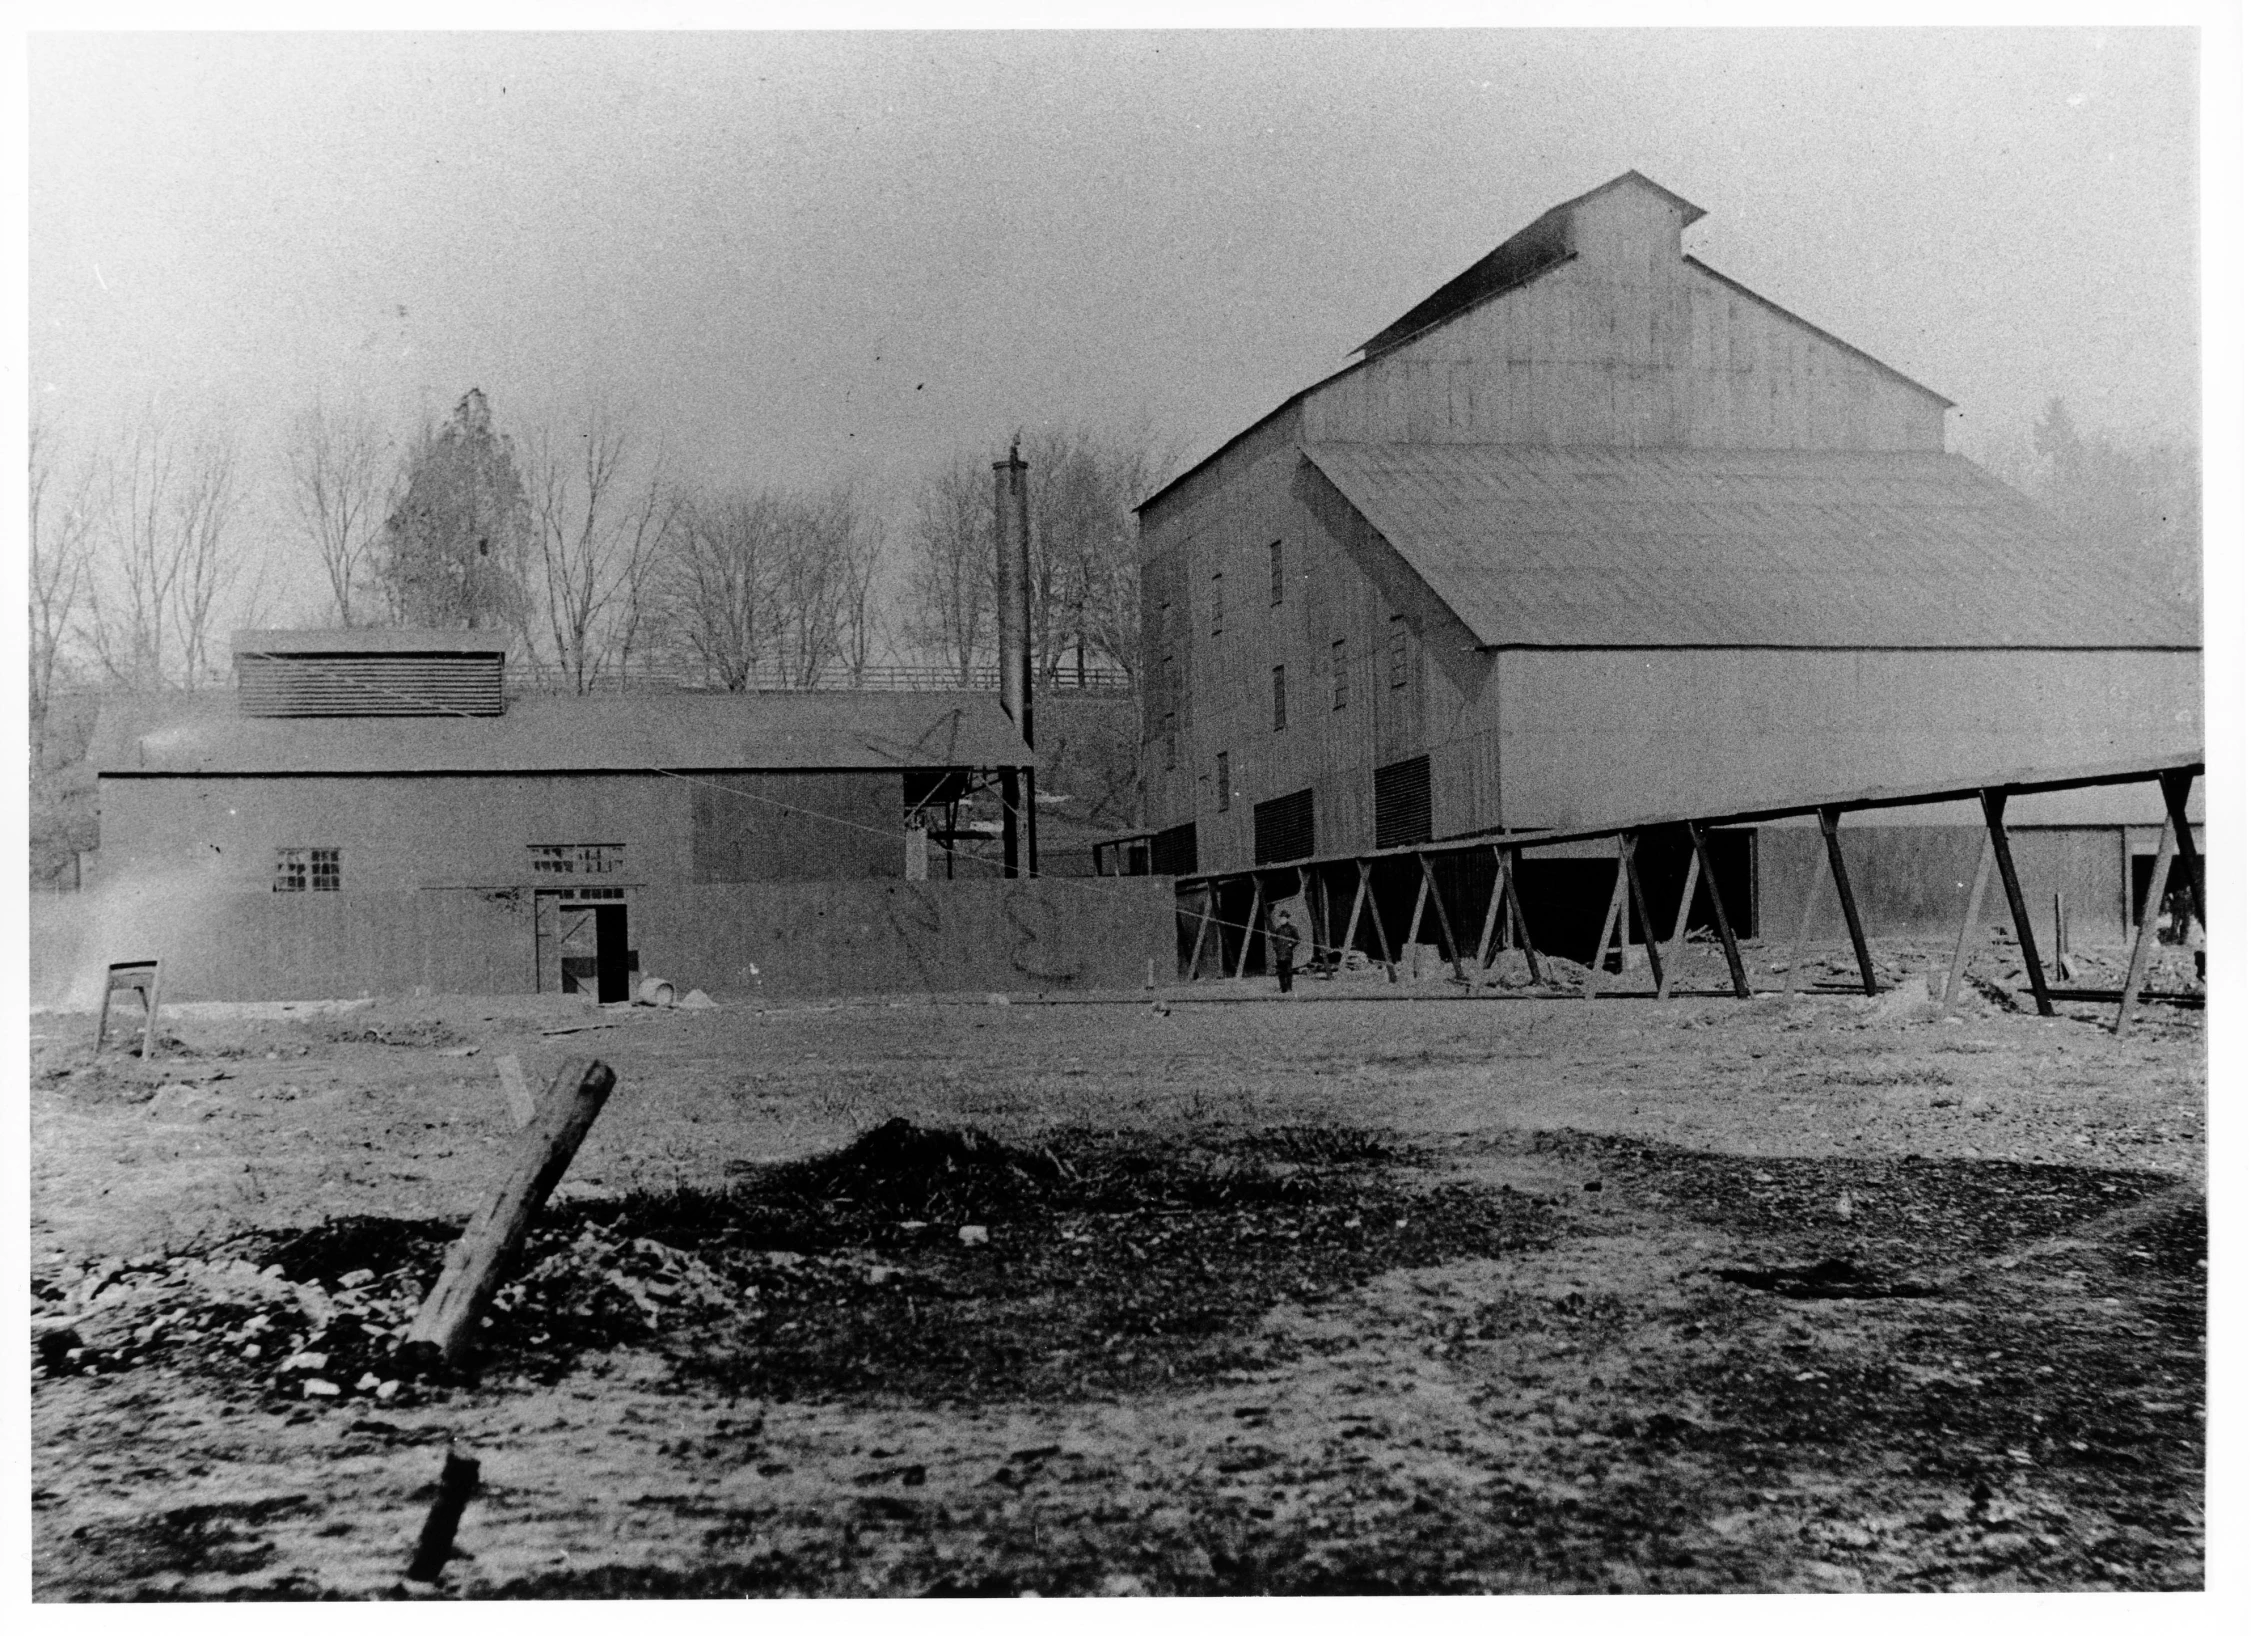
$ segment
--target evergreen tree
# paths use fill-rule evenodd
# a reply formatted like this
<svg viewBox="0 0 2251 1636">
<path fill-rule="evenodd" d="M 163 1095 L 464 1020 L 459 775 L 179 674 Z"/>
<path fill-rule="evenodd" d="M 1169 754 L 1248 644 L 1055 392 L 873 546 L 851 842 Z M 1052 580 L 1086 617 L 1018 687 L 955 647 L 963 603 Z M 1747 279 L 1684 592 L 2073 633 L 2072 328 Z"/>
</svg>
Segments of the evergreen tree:
<svg viewBox="0 0 2251 1636">
<path fill-rule="evenodd" d="M 385 522 L 380 576 L 395 620 L 403 625 L 480 630 L 513 629 L 519 625 L 530 536 L 530 509 L 509 438 L 494 431 L 489 404 L 481 391 L 472 387 L 442 426 L 426 427 L 404 458 L 398 503 Z"/>
</svg>

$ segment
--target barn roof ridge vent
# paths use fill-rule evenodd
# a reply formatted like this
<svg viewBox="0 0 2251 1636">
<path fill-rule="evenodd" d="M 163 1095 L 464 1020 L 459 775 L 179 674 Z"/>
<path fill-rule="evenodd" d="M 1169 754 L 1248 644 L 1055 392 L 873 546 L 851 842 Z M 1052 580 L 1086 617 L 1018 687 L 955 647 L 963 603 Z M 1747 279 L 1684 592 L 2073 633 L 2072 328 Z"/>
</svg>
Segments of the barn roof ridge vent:
<svg viewBox="0 0 2251 1636">
<path fill-rule="evenodd" d="M 1654 194 L 1673 208 L 1683 229 L 1708 214 L 1703 208 L 1661 186 L 1636 169 L 1629 169 L 1605 183 L 1551 207 L 1354 350 L 1370 358 L 1496 294 L 1529 281 L 1572 255 L 1570 220 L 1576 210 L 1597 197 L 1624 186 L 1637 186 Z"/>
<path fill-rule="evenodd" d="M 240 714 L 253 717 L 496 716 L 503 714 L 506 637 L 490 632 L 379 627 L 322 630 L 245 630 L 231 638 Z"/>
</svg>

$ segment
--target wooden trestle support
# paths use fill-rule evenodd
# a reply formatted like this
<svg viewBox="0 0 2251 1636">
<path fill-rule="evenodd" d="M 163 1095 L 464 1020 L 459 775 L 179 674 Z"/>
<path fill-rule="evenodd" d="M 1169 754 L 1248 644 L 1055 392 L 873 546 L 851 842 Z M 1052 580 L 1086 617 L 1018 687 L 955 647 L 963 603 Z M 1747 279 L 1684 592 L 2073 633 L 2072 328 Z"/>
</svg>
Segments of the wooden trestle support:
<svg viewBox="0 0 2251 1636">
<path fill-rule="evenodd" d="M 1782 973 L 1780 993 L 1794 995 L 1826 884 L 1832 886 L 1864 994 L 1879 993 L 1879 982 L 1840 834 L 1843 817 L 1855 811 L 1976 800 L 1985 837 L 1939 1002 L 1952 1009 L 1966 976 L 1992 875 L 1999 875 L 2036 1011 L 2053 1017 L 2055 1004 L 2003 818 L 2014 795 L 2155 781 L 2168 809 L 2113 1027 L 2122 1032 L 2141 1004 L 2168 873 L 2176 856 L 2185 860 L 2196 920 L 2205 922 L 2204 890 L 2188 808 L 2189 791 L 2204 769 L 2200 758 L 2112 764 L 2065 774 L 2018 774 L 1975 785 L 1876 790 L 1798 805 L 1653 817 L 1619 825 L 1478 836 L 1184 877 L 1179 882 L 1183 908 L 1197 916 L 1185 973 L 1191 982 L 1202 977 L 1207 938 L 1217 951 L 1221 976 L 1229 973 L 1227 934 L 1238 933 L 1231 974 L 1246 975 L 1254 942 L 1266 942 L 1269 880 L 1292 883 L 1303 904 L 1309 958 L 1328 965 L 1360 947 L 1363 923 L 1373 938 L 1372 954 L 1396 983 L 1403 954 L 1417 943 L 1426 914 L 1432 915 L 1455 981 L 1467 989 L 1507 950 L 1521 949 L 1534 982 L 1546 981 L 1520 898 L 1516 879 L 1525 851 L 1571 842 L 1611 839 L 1617 847 L 1614 879 L 1582 994 L 1597 998 L 1613 947 L 1621 961 L 1637 924 L 1657 999 L 1671 998 L 1682 973 L 1695 897 L 1701 890 L 1737 999 L 1755 993 L 1713 869 L 1708 839 L 1713 826 L 1811 817 L 1822 836 Z M 1475 945 L 1464 948 L 1433 861 L 1479 852 L 1490 852 L 1495 871 Z M 1661 832 L 1683 832 L 1690 844 L 1687 872 L 1667 936 L 1661 937 L 1637 854 L 1645 840 Z M 1374 871 L 1381 864 L 1412 860 L 1418 876 L 1404 943 L 1395 950 L 1379 904 Z M 1355 886 L 1342 933 L 1336 940 L 1327 870 L 1351 867 Z M 1236 924 L 1222 914 L 1221 893 L 1230 884 L 1249 886 L 1249 917 Z"/>
</svg>

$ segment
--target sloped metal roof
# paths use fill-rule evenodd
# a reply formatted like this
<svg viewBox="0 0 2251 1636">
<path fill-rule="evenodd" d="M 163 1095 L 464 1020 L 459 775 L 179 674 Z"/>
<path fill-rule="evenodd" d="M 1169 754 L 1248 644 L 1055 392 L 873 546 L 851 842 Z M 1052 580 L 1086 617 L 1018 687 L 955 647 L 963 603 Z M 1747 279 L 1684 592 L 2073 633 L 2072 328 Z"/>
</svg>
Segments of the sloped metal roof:
<svg viewBox="0 0 2251 1636">
<path fill-rule="evenodd" d="M 356 627 L 341 629 L 250 629 L 233 632 L 230 649 L 236 658 L 248 656 L 451 654 L 505 655 L 510 644 L 506 634 L 487 631 L 446 630 L 393 627 Z"/>
<path fill-rule="evenodd" d="M 122 700 L 104 707 L 88 756 L 102 775 L 369 775 L 688 771 L 778 771 L 976 768 L 1037 763 L 991 694 L 831 692 L 526 698 L 496 717 L 281 719 L 243 717 L 226 694 Z"/>
<path fill-rule="evenodd" d="M 1744 646 L 1830 648 L 2198 648 L 2199 606 L 2166 583 L 2170 565 L 2139 560 L 2127 545 L 2070 536 L 2034 504 L 1959 456 L 1942 454 L 1307 443 L 1302 453 L 1488 646 Z"/>
</svg>

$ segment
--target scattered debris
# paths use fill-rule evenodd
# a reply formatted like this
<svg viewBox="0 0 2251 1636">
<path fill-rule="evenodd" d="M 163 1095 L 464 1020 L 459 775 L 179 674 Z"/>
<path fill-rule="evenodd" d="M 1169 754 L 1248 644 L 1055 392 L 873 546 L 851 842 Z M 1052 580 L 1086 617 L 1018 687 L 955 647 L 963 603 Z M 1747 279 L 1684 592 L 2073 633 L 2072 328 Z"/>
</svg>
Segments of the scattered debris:
<svg viewBox="0 0 2251 1636">
<path fill-rule="evenodd" d="M 680 1010 L 706 1010 L 717 1009 L 717 1003 L 706 992 L 699 988 L 691 990 L 677 1002 Z"/>
</svg>

